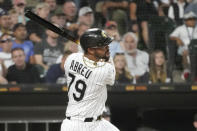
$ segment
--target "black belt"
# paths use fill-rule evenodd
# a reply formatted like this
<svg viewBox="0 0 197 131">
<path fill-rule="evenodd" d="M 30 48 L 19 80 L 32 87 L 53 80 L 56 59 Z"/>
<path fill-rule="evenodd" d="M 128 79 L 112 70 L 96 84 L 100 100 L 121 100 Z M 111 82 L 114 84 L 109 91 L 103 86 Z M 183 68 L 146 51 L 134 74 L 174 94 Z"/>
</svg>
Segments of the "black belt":
<svg viewBox="0 0 197 131">
<path fill-rule="evenodd" d="M 84 122 L 91 122 L 95 119 L 92 117 L 88 117 L 90 118 L 86 118 L 85 117 Z M 96 121 L 99 120 L 101 120 L 102 116 L 101 115 L 97 117 Z M 66 119 L 70 120 L 72 118 L 70 117 L 66 117 Z"/>
</svg>

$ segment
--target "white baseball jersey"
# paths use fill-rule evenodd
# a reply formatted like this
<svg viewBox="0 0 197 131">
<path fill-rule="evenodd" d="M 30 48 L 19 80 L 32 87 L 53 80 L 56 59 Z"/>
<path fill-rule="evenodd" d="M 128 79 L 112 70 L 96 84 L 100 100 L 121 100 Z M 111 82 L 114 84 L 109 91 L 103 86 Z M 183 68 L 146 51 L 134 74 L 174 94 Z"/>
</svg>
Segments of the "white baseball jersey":
<svg viewBox="0 0 197 131">
<path fill-rule="evenodd" d="M 65 70 L 65 73 L 67 77 L 67 84 L 69 89 L 68 94 L 69 99 L 66 112 L 66 116 L 71 118 L 70 120 L 66 119 L 63 122 L 61 126 L 61 131 L 104 131 L 102 130 L 111 131 L 118 131 L 118 129 L 110 123 L 102 119 L 102 120 L 89 122 L 84 122 L 84 118 L 96 118 L 101 115 L 102 115 L 107 97 L 107 90 L 106 85 L 113 85 L 115 80 L 115 68 L 112 60 L 111 62 L 99 62 L 95 63 L 95 62 L 85 57 L 83 53 L 74 53 L 69 55 L 66 61 L 64 66 Z"/>
<path fill-rule="evenodd" d="M 66 112 L 66 116 L 91 117 L 96 117 L 102 114 L 103 110 L 104 110 L 105 104 L 107 97 L 107 90 L 106 85 L 112 85 L 114 84 L 115 76 L 115 69 L 113 63 L 112 64 L 104 62 L 97 62 L 97 65 L 95 65 L 95 62 L 85 57 L 84 57 L 83 53 L 75 53 L 70 55 L 67 59 L 65 63 L 65 72 L 67 77 L 67 81 L 69 90 L 68 94 L 69 100 Z"/>
</svg>

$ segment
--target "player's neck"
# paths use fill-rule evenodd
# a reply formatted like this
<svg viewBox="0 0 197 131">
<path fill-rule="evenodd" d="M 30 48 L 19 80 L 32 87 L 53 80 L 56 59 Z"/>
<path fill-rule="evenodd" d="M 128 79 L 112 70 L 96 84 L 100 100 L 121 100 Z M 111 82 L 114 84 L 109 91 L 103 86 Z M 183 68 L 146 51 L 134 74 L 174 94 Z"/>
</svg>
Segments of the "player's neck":
<svg viewBox="0 0 197 131">
<path fill-rule="evenodd" d="M 94 56 L 90 54 L 84 54 L 84 56 L 90 60 L 97 62 L 100 60 Z"/>
</svg>

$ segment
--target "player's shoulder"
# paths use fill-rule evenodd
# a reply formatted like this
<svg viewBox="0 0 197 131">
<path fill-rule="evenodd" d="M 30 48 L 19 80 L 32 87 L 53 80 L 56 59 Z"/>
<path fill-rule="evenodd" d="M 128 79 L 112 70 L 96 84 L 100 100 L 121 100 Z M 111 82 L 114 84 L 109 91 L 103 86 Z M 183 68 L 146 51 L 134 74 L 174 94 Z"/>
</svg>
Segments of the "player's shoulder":
<svg viewBox="0 0 197 131">
<path fill-rule="evenodd" d="M 70 55 L 69 56 L 69 57 L 73 57 L 78 56 L 76 57 L 83 56 L 83 53 L 77 52 L 78 53 L 73 53 Z"/>
<path fill-rule="evenodd" d="M 67 60 L 71 60 L 76 59 L 74 60 L 78 59 L 82 59 L 81 58 L 83 55 L 83 53 L 73 53 L 69 55 L 67 59 Z"/>
</svg>

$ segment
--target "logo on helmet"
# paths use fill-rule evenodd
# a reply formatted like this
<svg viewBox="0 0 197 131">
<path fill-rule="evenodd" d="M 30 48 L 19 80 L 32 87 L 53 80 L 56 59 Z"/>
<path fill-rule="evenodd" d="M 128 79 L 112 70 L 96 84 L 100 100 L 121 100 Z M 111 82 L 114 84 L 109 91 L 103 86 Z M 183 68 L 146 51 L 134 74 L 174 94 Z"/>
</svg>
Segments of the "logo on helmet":
<svg viewBox="0 0 197 131">
<path fill-rule="evenodd" d="M 103 30 L 101 33 L 101 35 L 106 38 L 107 38 L 107 36 Z"/>
</svg>

